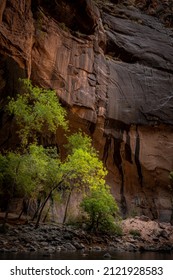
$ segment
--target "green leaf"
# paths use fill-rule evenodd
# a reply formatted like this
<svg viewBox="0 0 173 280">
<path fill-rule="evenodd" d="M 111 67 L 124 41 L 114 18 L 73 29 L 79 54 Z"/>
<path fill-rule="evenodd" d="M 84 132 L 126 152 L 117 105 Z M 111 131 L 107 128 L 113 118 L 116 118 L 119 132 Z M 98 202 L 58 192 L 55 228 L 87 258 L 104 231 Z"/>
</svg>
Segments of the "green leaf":
<svg viewBox="0 0 173 280">
<path fill-rule="evenodd" d="M 66 119 L 67 114 L 65 109 L 61 105 L 58 99 L 56 92 L 52 90 L 34 87 L 29 80 L 22 80 L 23 90 L 22 94 L 17 96 L 16 100 L 13 98 L 11 98 L 7 107 L 8 114 L 14 114 L 18 127 L 19 127 L 18 132 L 20 138 L 23 146 L 25 147 L 30 144 L 38 141 L 38 136 L 43 136 L 50 132 L 55 134 L 59 126 L 63 128 L 66 132 L 68 129 L 68 122 Z"/>
</svg>

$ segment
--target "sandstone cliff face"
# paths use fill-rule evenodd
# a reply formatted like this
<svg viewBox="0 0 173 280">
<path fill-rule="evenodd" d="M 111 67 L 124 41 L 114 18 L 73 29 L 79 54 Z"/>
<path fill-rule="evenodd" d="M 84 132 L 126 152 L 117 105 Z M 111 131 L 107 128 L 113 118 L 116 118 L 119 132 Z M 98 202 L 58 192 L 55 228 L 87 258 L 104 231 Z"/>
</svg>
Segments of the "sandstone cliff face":
<svg viewBox="0 0 173 280">
<path fill-rule="evenodd" d="M 165 221 L 169 221 L 173 218 L 172 209 L 172 197 L 168 186 L 169 182 L 168 176 L 173 167 L 173 93 L 172 89 L 173 79 L 173 41 L 171 1 L 162 1 L 162 7 L 159 1 L 97 1 L 85 0 L 67 1 L 48 1 L 44 0 L 30 1 L 5 0 L 0 2 L 0 65 L 1 123 L 0 139 L 1 149 L 16 144 L 13 121 L 6 116 L 3 109 L 6 102 L 6 95 L 15 95 L 18 90 L 18 77 L 29 77 L 37 85 L 55 89 L 62 102 L 68 109 L 71 129 L 75 131 L 79 126 L 92 136 L 94 146 L 99 150 L 101 158 L 110 172 L 107 179 L 121 208 L 123 215 L 142 214 Z M 57 144 L 61 147 L 64 139 L 57 133 Z M 158 8 L 161 12 L 156 13 Z"/>
</svg>

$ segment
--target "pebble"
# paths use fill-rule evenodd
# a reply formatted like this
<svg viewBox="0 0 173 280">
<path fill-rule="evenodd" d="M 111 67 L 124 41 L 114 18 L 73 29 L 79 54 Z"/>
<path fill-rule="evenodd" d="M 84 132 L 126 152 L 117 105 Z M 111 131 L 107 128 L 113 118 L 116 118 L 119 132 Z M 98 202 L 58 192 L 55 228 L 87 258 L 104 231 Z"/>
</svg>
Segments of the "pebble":
<svg viewBox="0 0 173 280">
<path fill-rule="evenodd" d="M 66 243 L 64 246 L 67 250 L 68 251 L 76 251 L 76 248 L 70 243 Z"/>
<path fill-rule="evenodd" d="M 93 247 L 93 251 L 101 251 L 102 250 L 101 247 L 97 246 L 95 247 Z"/>
<path fill-rule="evenodd" d="M 73 243 L 73 247 L 74 245 L 77 250 L 81 250 L 85 249 L 85 245 L 83 243 L 79 243 L 75 241 L 73 241 L 72 245 Z"/>
<path fill-rule="evenodd" d="M 106 259 L 111 259 L 111 255 L 108 253 L 106 253 L 106 255 L 105 253 L 103 257 Z"/>
</svg>

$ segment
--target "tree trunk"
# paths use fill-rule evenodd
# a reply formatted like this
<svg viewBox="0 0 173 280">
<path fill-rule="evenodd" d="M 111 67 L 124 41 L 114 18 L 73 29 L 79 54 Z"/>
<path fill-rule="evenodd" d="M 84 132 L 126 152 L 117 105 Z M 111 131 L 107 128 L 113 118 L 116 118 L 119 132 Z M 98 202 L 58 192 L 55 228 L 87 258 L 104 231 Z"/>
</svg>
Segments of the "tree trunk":
<svg viewBox="0 0 173 280">
<path fill-rule="evenodd" d="M 7 201 L 7 206 L 5 214 L 2 225 L 3 228 L 5 228 L 5 226 L 8 220 L 9 208 L 10 202 L 10 198 L 8 202 Z"/>
<path fill-rule="evenodd" d="M 65 224 L 67 216 L 68 208 L 71 196 L 73 188 L 74 187 L 72 187 L 69 192 L 69 195 L 68 196 L 66 205 L 65 210 L 63 221 L 63 226 Z"/>
<path fill-rule="evenodd" d="M 20 220 L 21 217 L 23 213 L 25 213 L 27 217 L 28 214 L 29 204 L 30 201 L 29 198 L 24 198 L 23 201 L 22 209 L 17 219 Z M 27 219 L 28 221 L 28 216 Z"/>
<path fill-rule="evenodd" d="M 50 207 L 49 207 L 43 219 L 43 224 L 45 222 L 49 213 L 50 209 Z"/>
<path fill-rule="evenodd" d="M 7 222 L 8 220 L 9 209 L 7 209 L 5 213 L 4 222 L 3 220 L 3 225 L 4 227 Z"/>
<path fill-rule="evenodd" d="M 36 219 L 40 208 L 41 202 L 41 200 L 37 200 L 37 208 L 31 220 L 32 221 L 34 221 L 35 217 Z"/>
<path fill-rule="evenodd" d="M 51 189 L 44 201 L 40 209 L 37 220 L 35 225 L 35 229 L 38 228 L 39 224 L 42 214 L 43 211 L 47 203 L 47 202 L 51 196 L 53 191 L 57 188 L 60 187 L 60 186 L 64 180 L 65 179 L 61 180 L 58 184 L 59 185 L 57 185 Z"/>
</svg>

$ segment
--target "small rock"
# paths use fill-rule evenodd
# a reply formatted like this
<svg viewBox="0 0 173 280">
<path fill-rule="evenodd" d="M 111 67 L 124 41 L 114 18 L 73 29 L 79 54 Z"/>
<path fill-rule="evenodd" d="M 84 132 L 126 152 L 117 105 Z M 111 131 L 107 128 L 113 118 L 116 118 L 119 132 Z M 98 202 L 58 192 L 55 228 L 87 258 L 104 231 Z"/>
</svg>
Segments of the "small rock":
<svg viewBox="0 0 173 280">
<path fill-rule="evenodd" d="M 63 236 L 64 239 L 68 239 L 71 240 L 73 236 L 71 236 L 73 235 L 67 232 L 65 232 Z"/>
<path fill-rule="evenodd" d="M 29 251 L 36 251 L 36 248 L 35 247 L 31 245 L 32 246 L 28 247 Z"/>
<path fill-rule="evenodd" d="M 85 245 L 84 247 L 83 243 L 78 243 L 80 242 L 73 241 L 72 245 L 73 243 L 73 247 L 74 245 L 76 249 L 79 250 L 85 249 Z"/>
<path fill-rule="evenodd" d="M 47 252 L 51 253 L 55 252 L 55 248 L 53 247 L 46 247 L 45 246 L 44 251 L 48 251 Z"/>
<path fill-rule="evenodd" d="M 84 258 L 88 256 L 88 254 L 87 253 L 83 253 L 82 256 L 83 258 L 84 256 Z"/>
<path fill-rule="evenodd" d="M 55 249 L 55 251 L 59 252 L 60 250 L 61 252 L 61 247 L 59 246 L 58 245 Z"/>
<path fill-rule="evenodd" d="M 144 221 L 146 222 L 150 220 L 150 218 L 144 215 L 143 215 L 139 217 L 139 220 Z"/>
<path fill-rule="evenodd" d="M 43 247 L 48 245 L 48 242 L 41 242 L 41 246 Z"/>
<path fill-rule="evenodd" d="M 44 242 L 46 240 L 41 236 L 37 236 L 37 238 L 36 239 L 40 242 Z"/>
<path fill-rule="evenodd" d="M 57 246 L 59 243 L 56 241 L 52 241 L 51 244 L 53 246 Z"/>
<path fill-rule="evenodd" d="M 9 249 L 9 252 L 17 252 L 19 250 L 17 248 L 13 247 Z"/>
<path fill-rule="evenodd" d="M 157 237 L 153 237 L 153 241 L 156 242 L 160 241 L 159 240 L 159 238 Z"/>
<path fill-rule="evenodd" d="M 105 253 L 103 257 L 106 259 L 111 259 L 111 255 L 108 253 L 106 253 L 106 255 Z"/>
<path fill-rule="evenodd" d="M 101 251 L 102 250 L 101 247 L 97 246 L 95 247 L 93 247 L 93 251 Z"/>
<path fill-rule="evenodd" d="M 4 253 L 10 251 L 8 249 L 4 248 L 0 248 L 0 253 Z"/>
<path fill-rule="evenodd" d="M 168 251 L 168 252 L 172 250 L 173 248 L 172 244 L 163 244 L 159 249 L 163 251 Z"/>
<path fill-rule="evenodd" d="M 61 251 L 65 251 L 66 253 L 67 249 L 67 248 L 63 246 L 61 246 Z"/>
<path fill-rule="evenodd" d="M 131 243 L 126 243 L 126 247 L 127 245 L 126 249 L 129 251 L 136 251 L 137 249 L 136 245 L 135 245 Z"/>
<path fill-rule="evenodd" d="M 163 229 L 160 233 L 160 236 L 166 239 L 169 239 L 168 233 L 164 230 Z"/>
<path fill-rule="evenodd" d="M 162 230 L 158 228 L 157 229 L 153 229 L 151 234 L 155 237 L 152 238 L 159 237 L 160 237 L 160 233 Z"/>
<path fill-rule="evenodd" d="M 76 249 L 71 243 L 67 243 L 63 245 L 65 246 L 65 248 L 69 251 L 76 251 Z"/>
</svg>

